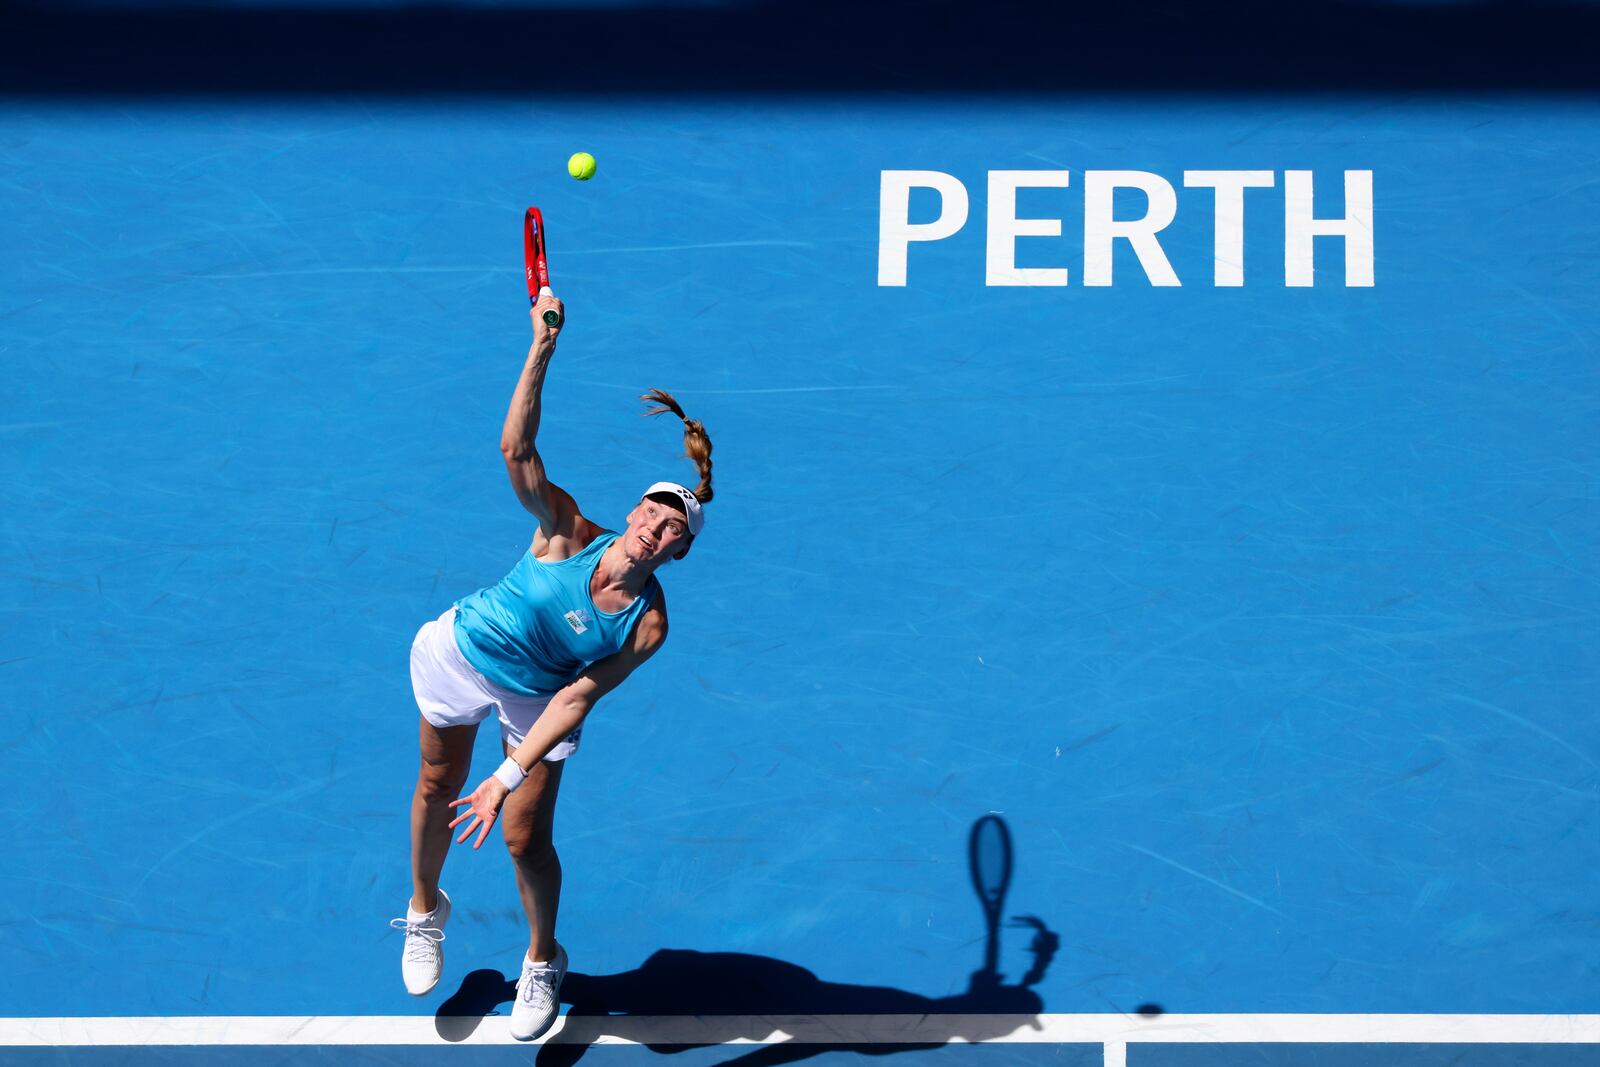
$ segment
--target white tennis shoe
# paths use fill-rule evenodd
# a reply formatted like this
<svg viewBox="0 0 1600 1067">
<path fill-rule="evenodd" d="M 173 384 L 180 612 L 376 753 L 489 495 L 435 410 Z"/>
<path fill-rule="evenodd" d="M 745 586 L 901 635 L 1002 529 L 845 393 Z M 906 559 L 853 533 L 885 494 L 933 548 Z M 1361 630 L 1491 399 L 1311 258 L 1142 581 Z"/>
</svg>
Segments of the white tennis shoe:
<svg viewBox="0 0 1600 1067">
<path fill-rule="evenodd" d="M 559 1015 L 559 990 L 568 966 L 568 957 L 564 949 L 558 944 L 555 959 L 537 964 L 525 956 L 511 1016 L 511 1033 L 514 1038 L 525 1041 L 532 1040 L 544 1034 L 554 1023 Z"/>
<path fill-rule="evenodd" d="M 437 893 L 438 900 L 435 910 L 429 913 L 417 913 L 408 906 L 406 916 L 391 920 L 390 926 L 406 931 L 402 959 L 402 976 L 407 992 L 415 996 L 425 995 L 433 989 L 441 977 L 443 960 L 441 944 L 445 937 L 443 930 L 451 911 L 450 899 L 441 888 Z"/>
</svg>

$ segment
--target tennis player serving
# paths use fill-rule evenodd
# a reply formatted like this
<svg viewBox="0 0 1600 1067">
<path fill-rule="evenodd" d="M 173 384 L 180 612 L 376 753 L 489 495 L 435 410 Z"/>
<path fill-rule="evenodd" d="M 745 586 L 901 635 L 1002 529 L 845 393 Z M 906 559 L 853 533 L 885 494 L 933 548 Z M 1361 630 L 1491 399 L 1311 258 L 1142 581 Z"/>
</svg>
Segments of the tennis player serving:
<svg viewBox="0 0 1600 1067">
<path fill-rule="evenodd" d="M 535 442 L 541 415 L 541 392 L 561 327 L 546 322 L 545 311 L 565 312 L 559 300 L 545 294 L 532 309 L 533 339 L 504 423 L 500 448 L 517 498 L 539 521 L 530 549 L 502 581 L 466 597 L 418 631 L 410 656 L 411 679 L 420 714 L 421 767 L 411 806 L 413 892 L 406 915 L 391 924 L 406 931 L 401 971 L 408 993 L 428 993 L 441 977 L 443 932 L 452 906 L 438 882 L 454 830 L 476 850 L 499 821 L 531 932 L 511 1017 L 512 1034 L 526 1041 L 541 1035 L 555 1022 L 568 955 L 554 938 L 563 872 L 552 839 L 553 817 L 565 760 L 577 750 L 583 722 L 595 705 L 662 646 L 669 631 L 664 593 L 654 573 L 664 562 L 685 557 L 704 524 L 703 505 L 712 499 L 711 444 L 701 423 L 688 419 L 672 396 L 657 390 L 643 398 L 654 405 L 646 414 L 674 413 L 685 422 L 685 447 L 701 476 L 694 490 L 667 481 L 651 485 L 630 512 L 620 535 L 588 519 L 571 496 L 549 480 Z M 497 771 L 461 799 L 477 726 L 493 711 L 498 718 L 506 758 Z"/>
</svg>

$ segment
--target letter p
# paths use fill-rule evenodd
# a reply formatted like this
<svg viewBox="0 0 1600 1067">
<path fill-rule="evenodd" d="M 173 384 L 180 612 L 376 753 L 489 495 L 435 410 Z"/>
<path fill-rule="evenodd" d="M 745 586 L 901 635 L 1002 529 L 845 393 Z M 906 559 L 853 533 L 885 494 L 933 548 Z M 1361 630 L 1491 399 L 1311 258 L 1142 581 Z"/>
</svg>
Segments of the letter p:
<svg viewBox="0 0 1600 1067">
<path fill-rule="evenodd" d="M 969 206 L 967 189 L 957 178 L 943 172 L 886 170 L 881 172 L 878 283 L 880 287 L 907 285 L 907 259 L 909 242 L 942 240 L 958 232 L 967 221 Z M 941 196 L 941 213 L 931 223 L 909 223 L 910 194 L 913 187 L 932 188 Z"/>
</svg>

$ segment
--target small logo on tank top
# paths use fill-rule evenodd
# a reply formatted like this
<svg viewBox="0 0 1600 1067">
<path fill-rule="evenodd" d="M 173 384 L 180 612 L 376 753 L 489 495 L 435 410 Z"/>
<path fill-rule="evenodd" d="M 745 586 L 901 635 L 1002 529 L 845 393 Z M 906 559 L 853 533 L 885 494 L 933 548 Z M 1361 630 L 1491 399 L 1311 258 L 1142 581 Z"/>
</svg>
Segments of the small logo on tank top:
<svg viewBox="0 0 1600 1067">
<path fill-rule="evenodd" d="M 575 634 L 581 634 L 585 633 L 592 618 L 588 611 L 583 609 L 577 609 L 566 613 L 564 617 Z"/>
</svg>

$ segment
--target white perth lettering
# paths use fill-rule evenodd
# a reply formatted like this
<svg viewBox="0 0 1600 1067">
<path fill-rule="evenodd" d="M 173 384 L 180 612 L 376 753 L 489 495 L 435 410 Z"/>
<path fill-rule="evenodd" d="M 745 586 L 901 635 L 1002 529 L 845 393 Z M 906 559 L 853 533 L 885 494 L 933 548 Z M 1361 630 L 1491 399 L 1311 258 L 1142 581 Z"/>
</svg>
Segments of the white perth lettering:
<svg viewBox="0 0 1600 1067">
<path fill-rule="evenodd" d="M 1133 170 L 1088 170 L 1082 174 L 1082 284 L 1093 287 L 1111 286 L 1116 245 L 1123 241 L 1132 250 L 1148 284 L 1165 288 L 1183 284 L 1158 236 L 1176 219 L 1181 202 L 1175 184 L 1155 173 Z M 1283 286 L 1313 286 L 1318 237 L 1343 241 L 1345 287 L 1374 286 L 1374 206 L 1372 170 L 1343 170 L 1343 216 L 1315 213 L 1312 170 L 1284 170 L 1281 197 L 1284 225 Z M 927 170 L 885 170 L 880 173 L 878 286 L 906 287 L 911 245 L 942 241 L 961 231 L 969 219 L 969 196 L 965 184 L 951 174 Z M 1068 266 L 1018 267 L 1016 260 L 1018 238 L 1061 238 L 1065 220 L 1062 216 L 1018 215 L 1017 193 L 1020 188 L 1069 189 L 1073 184 L 1068 170 L 987 171 L 985 286 L 1061 287 L 1070 284 Z M 1246 204 L 1272 195 L 1245 191 L 1278 189 L 1277 173 L 1269 170 L 1185 170 L 1181 186 L 1209 199 L 1214 221 L 1211 281 L 1216 288 L 1244 286 Z M 910 206 L 913 189 L 931 190 L 938 198 L 937 214 L 929 221 L 911 222 Z M 1136 217 L 1117 218 L 1118 190 L 1132 190 L 1143 195 L 1144 211 Z M 1259 281 L 1263 269 L 1258 264 L 1251 277 Z"/>
</svg>

